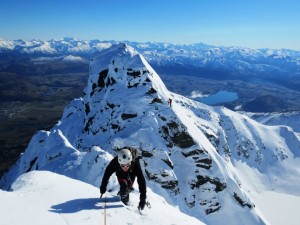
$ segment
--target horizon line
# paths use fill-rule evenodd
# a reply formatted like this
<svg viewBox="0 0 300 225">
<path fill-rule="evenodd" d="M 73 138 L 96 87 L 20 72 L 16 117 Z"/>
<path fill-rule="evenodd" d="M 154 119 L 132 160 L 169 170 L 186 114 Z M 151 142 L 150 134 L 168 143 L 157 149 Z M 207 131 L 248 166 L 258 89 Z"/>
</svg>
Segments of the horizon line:
<svg viewBox="0 0 300 225">
<path fill-rule="evenodd" d="M 40 41 L 45 42 L 54 40 L 58 40 L 73 39 L 79 41 L 90 41 L 111 42 L 116 42 L 120 43 L 125 42 L 130 42 L 134 43 L 147 44 L 151 43 L 160 44 L 167 44 L 181 46 L 188 46 L 197 45 L 199 44 L 214 48 L 237 48 L 250 49 L 263 50 L 267 49 L 272 50 L 287 50 L 300 52 L 300 49 L 296 49 L 281 47 L 276 48 L 264 47 L 250 47 L 235 45 L 219 45 L 209 44 L 202 42 L 189 43 L 189 44 L 167 42 L 161 41 L 144 41 L 124 40 L 102 39 L 96 38 L 88 39 L 73 37 L 67 37 L 66 35 L 66 37 L 45 39 L 37 38 L 30 38 L 32 39 L 24 38 L 8 39 L 0 37 L 0 41 L 20 41 L 18 40 L 25 41 Z"/>
</svg>

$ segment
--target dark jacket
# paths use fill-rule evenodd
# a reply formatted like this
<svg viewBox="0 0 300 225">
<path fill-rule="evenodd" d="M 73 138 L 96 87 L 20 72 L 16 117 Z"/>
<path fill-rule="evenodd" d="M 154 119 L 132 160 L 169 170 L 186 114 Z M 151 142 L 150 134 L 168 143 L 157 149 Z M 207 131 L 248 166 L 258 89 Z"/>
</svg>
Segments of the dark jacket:
<svg viewBox="0 0 300 225">
<path fill-rule="evenodd" d="M 142 171 L 139 160 L 132 161 L 129 170 L 126 172 L 123 171 L 118 162 L 118 157 L 116 156 L 109 164 L 106 169 L 103 177 L 101 187 L 105 187 L 106 188 L 109 179 L 111 175 L 115 172 L 118 179 L 126 179 L 130 178 L 133 181 L 136 176 L 139 188 L 140 195 L 140 199 L 146 199 L 146 182 L 144 177 Z"/>
</svg>

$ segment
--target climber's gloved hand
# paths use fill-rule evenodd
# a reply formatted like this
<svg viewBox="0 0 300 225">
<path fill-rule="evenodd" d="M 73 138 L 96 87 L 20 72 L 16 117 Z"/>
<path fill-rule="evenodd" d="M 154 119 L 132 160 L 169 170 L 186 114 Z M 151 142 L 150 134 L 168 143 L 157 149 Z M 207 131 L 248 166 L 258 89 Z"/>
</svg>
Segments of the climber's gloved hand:
<svg viewBox="0 0 300 225">
<path fill-rule="evenodd" d="M 140 199 L 139 206 L 138 206 L 140 210 L 143 210 L 145 206 L 146 202 L 146 197 L 141 196 Z"/>
<path fill-rule="evenodd" d="M 102 185 L 100 187 L 100 191 L 101 197 L 106 191 L 106 187 Z"/>
</svg>

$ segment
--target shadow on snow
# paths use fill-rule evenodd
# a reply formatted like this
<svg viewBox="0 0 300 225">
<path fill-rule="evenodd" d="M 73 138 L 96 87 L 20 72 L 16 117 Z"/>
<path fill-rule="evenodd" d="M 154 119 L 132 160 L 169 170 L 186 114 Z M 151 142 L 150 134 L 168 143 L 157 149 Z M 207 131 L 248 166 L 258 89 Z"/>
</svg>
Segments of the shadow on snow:
<svg viewBox="0 0 300 225">
<path fill-rule="evenodd" d="M 76 199 L 72 200 L 59 204 L 51 206 L 50 212 L 59 213 L 75 213 L 84 210 L 100 210 L 105 208 L 105 200 L 106 202 L 106 207 L 107 209 L 112 208 L 120 208 L 125 206 L 119 201 L 121 200 L 117 197 L 111 197 L 107 198 L 90 198 Z M 120 202 L 120 204 L 112 205 L 108 204 L 110 203 L 114 203 L 116 202 Z"/>
</svg>

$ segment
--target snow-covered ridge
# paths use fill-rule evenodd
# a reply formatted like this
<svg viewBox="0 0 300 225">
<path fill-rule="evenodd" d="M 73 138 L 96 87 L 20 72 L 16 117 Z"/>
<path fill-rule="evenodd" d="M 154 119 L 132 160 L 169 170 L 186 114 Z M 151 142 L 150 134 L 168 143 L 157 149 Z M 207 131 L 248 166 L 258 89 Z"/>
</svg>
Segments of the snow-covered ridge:
<svg viewBox="0 0 300 225">
<path fill-rule="evenodd" d="M 37 64 L 41 63 L 45 63 L 51 61 L 57 61 L 74 62 L 86 62 L 88 61 L 84 58 L 79 56 L 67 55 L 68 56 L 64 56 L 48 57 L 49 56 L 43 57 L 39 57 L 31 59 L 31 61 Z"/>
<path fill-rule="evenodd" d="M 153 208 L 150 210 L 146 208 L 144 213 L 147 215 L 141 217 L 135 209 L 138 196 L 137 190 L 132 194 L 133 210 L 128 210 L 117 197 L 106 193 L 105 198 L 99 199 L 99 192 L 98 188 L 82 182 L 68 178 L 68 177 L 46 171 L 34 171 L 21 176 L 13 185 L 13 192 L 5 192 L 0 189 L 0 206 L 1 210 L 0 215 L 0 224 L 21 225 L 19 224 L 28 225 L 36 224 L 51 225 L 61 225 L 70 224 L 74 225 L 91 224 L 104 224 L 105 219 L 108 224 L 129 225 L 127 224 L 161 225 L 182 224 L 205 225 L 195 218 L 186 215 L 182 213 L 176 208 L 168 204 L 159 196 L 155 194 L 148 189 L 148 194 L 153 200 Z M 165 212 L 167 211 L 173 217 L 166 217 Z"/>
<path fill-rule="evenodd" d="M 296 195 L 300 195 L 299 173 L 299 169 L 300 136 L 287 126 L 265 126 L 245 116 L 222 107 L 210 107 L 200 103 L 168 91 L 159 76 L 138 51 L 122 42 L 100 52 L 90 59 L 90 73 L 84 97 L 74 100 L 66 107 L 60 122 L 49 131 L 40 131 L 34 136 L 25 152 L 17 163 L 0 181 L 1 187 L 8 189 L 20 175 L 33 170 L 48 170 L 89 183 L 97 187 L 99 186 L 105 167 L 117 150 L 125 146 L 137 147 L 143 155 L 142 163 L 148 186 L 153 192 L 160 195 L 170 204 L 177 206 L 181 212 L 188 214 L 209 225 L 223 225 L 226 219 L 231 225 L 250 224 L 268 224 L 267 220 L 256 205 L 253 192 L 271 190 Z M 118 191 L 116 178 L 111 178 L 108 189 L 114 193 Z M 169 98 L 174 99 L 171 108 L 167 102 Z M 252 174 L 252 180 L 252 184 L 247 178 L 247 174 Z"/>
</svg>

